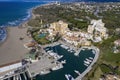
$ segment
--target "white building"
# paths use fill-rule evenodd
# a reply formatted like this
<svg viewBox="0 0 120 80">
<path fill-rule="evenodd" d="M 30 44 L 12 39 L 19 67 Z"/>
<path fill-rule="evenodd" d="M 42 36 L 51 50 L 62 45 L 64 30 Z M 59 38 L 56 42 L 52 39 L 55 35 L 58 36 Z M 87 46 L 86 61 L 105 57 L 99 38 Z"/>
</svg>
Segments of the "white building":
<svg viewBox="0 0 120 80">
<path fill-rule="evenodd" d="M 92 39 L 94 42 L 99 42 L 103 40 L 101 39 L 107 39 L 108 35 L 107 32 L 107 28 L 104 27 L 105 24 L 103 23 L 101 19 L 99 20 L 92 20 L 90 25 L 89 25 L 87 30 L 89 34 L 91 34 L 93 36 Z"/>
</svg>

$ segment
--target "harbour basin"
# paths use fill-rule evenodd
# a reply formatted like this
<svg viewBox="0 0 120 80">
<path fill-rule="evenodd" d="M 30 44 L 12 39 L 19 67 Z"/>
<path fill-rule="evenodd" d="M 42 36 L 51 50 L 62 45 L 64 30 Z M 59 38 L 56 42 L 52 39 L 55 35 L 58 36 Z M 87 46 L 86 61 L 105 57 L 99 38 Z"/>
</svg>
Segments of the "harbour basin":
<svg viewBox="0 0 120 80">
<path fill-rule="evenodd" d="M 74 55 L 74 51 L 70 51 L 69 49 L 64 49 L 66 48 L 61 47 L 61 43 L 60 45 L 57 45 L 52 47 L 50 46 L 51 47 L 46 47 L 45 50 L 46 52 L 50 50 L 51 50 L 59 55 L 63 55 L 64 56 L 60 59 L 58 60 L 61 61 L 66 60 L 66 64 L 63 65 L 65 66 L 61 69 L 55 71 L 51 71 L 49 74 L 43 75 L 38 75 L 36 76 L 36 80 L 68 80 L 65 78 L 65 74 L 69 74 L 73 76 L 75 78 L 79 77 L 78 76 L 78 75 L 79 74 L 75 73 L 75 69 L 77 72 L 78 70 L 81 75 L 89 66 L 92 62 L 88 63 L 90 64 L 86 65 L 85 64 L 86 59 L 89 59 L 89 61 L 91 57 L 91 62 L 94 58 L 95 56 L 95 55 L 92 50 L 93 49 L 88 49 L 86 48 L 80 51 L 78 56 L 76 56 Z"/>
</svg>

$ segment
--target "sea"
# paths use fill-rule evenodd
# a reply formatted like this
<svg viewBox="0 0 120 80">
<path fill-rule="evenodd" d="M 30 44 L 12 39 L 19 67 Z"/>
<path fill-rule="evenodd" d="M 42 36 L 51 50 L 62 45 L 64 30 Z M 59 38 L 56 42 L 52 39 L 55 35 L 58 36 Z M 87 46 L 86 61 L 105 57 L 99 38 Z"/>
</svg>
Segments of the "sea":
<svg viewBox="0 0 120 80">
<path fill-rule="evenodd" d="M 32 8 L 43 5 L 49 3 L 49 1 L 47 2 L 42 2 L 44 1 L 38 2 L 4 2 L 6 1 L 2 2 L 0 0 L 0 42 L 4 42 L 5 38 L 6 40 L 7 34 L 6 27 L 11 26 L 15 26 L 19 25 L 24 22 L 30 19 L 31 18 L 31 14 Z M 36 80 L 67 80 L 64 75 L 67 74 L 69 74 L 72 75 L 75 79 L 78 75 L 73 71 L 75 70 L 80 71 L 78 72 L 83 73 L 87 67 L 83 64 L 83 61 L 87 58 L 92 57 L 93 59 L 95 55 L 93 54 L 91 50 L 87 50 L 83 51 L 80 52 L 79 57 L 74 56 L 74 54 L 73 53 L 69 53 L 67 50 L 63 49 L 58 45 L 59 46 L 56 46 L 52 48 L 54 52 L 55 52 L 59 54 L 60 55 L 64 55 L 64 57 L 60 60 L 66 60 L 66 65 L 65 63 L 64 68 L 60 69 L 61 70 L 54 71 L 46 75 L 42 75 L 42 76 L 40 75 L 36 76 Z M 119 2 L 120 0 L 95 0 L 96 3 L 96 1 L 101 2 L 107 2 L 105 1 L 114 2 Z M 90 0 L 93 1 L 94 3 L 94 0 Z M 78 1 L 80 0 L 75 0 Z M 89 0 L 85 0 L 87 1 Z M 56 51 L 57 49 L 57 52 Z"/>
<path fill-rule="evenodd" d="M 49 3 L 47 2 L 41 2 L 43 1 L 39 2 L 9 2 L 11 1 L 7 2 L 9 1 L 5 2 L 6 1 L 2 2 L 0 0 L 0 42 L 2 42 L 6 39 L 7 35 L 6 27 L 11 26 L 16 26 L 21 24 L 26 21 L 30 19 L 31 15 L 32 8 L 42 5 Z"/>
<path fill-rule="evenodd" d="M 2 0 L 4 1 L 0 1 L 0 43 L 3 42 L 5 41 L 3 40 L 5 40 L 7 36 L 7 32 L 5 28 L 9 26 L 15 26 L 19 25 L 24 22 L 30 19 L 31 15 L 32 8 L 38 6 L 46 4 L 51 2 L 51 1 L 53 2 L 54 0 L 42 0 L 38 2 L 38 0 L 37 1 L 37 3 L 35 0 L 31 0 L 33 2 L 28 2 L 29 0 L 25 0 L 23 1 L 25 2 L 19 0 L 17 1 L 18 0 L 14 1 L 6 1 Z M 120 2 L 120 0 L 56 0 L 54 1 L 69 2 L 77 2 L 81 1 L 90 2 Z M 28 1 L 26 2 L 24 1 L 26 1 Z"/>
</svg>

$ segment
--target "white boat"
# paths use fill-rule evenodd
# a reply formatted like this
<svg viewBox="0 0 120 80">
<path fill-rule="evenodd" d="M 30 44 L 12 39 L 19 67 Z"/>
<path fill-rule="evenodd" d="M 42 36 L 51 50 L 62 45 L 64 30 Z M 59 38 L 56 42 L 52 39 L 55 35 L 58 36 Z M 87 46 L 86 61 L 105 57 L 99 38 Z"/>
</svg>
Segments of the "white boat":
<svg viewBox="0 0 120 80">
<path fill-rule="evenodd" d="M 93 60 L 92 56 L 91 58 L 90 56 L 89 59 Z"/>
<path fill-rule="evenodd" d="M 64 45 L 60 45 L 62 48 L 67 49 L 70 47 Z"/>
<path fill-rule="evenodd" d="M 44 70 L 40 72 L 40 75 L 42 75 L 50 73 L 50 71 L 48 70 Z"/>
<path fill-rule="evenodd" d="M 84 63 L 85 66 L 90 66 L 88 64 Z"/>
<path fill-rule="evenodd" d="M 97 52 L 94 50 L 92 50 L 93 54 L 95 54 Z"/>
<path fill-rule="evenodd" d="M 58 54 L 58 59 L 60 59 L 64 56 L 62 55 L 60 55 L 60 57 Z"/>
<path fill-rule="evenodd" d="M 79 71 L 75 70 L 73 71 L 79 75 L 81 75 Z"/>
<path fill-rule="evenodd" d="M 73 53 L 76 51 L 72 50 L 69 52 Z"/>
<path fill-rule="evenodd" d="M 90 62 L 86 61 L 83 62 L 86 64 L 90 64 Z"/>
<path fill-rule="evenodd" d="M 69 74 L 65 74 L 66 79 L 69 80 L 76 80 Z"/>
<path fill-rule="evenodd" d="M 49 51 L 46 52 L 49 53 L 53 52 L 53 50 L 49 50 Z"/>
<path fill-rule="evenodd" d="M 93 61 L 91 60 L 86 58 L 86 61 L 91 62 Z"/>
<path fill-rule="evenodd" d="M 52 68 L 53 71 L 56 70 L 63 68 L 63 65 L 61 64 L 58 65 Z"/>
<path fill-rule="evenodd" d="M 61 61 L 62 64 L 65 64 L 66 62 L 66 60 Z"/>
<path fill-rule="evenodd" d="M 49 48 L 44 49 L 47 50 L 49 50 Z"/>
</svg>

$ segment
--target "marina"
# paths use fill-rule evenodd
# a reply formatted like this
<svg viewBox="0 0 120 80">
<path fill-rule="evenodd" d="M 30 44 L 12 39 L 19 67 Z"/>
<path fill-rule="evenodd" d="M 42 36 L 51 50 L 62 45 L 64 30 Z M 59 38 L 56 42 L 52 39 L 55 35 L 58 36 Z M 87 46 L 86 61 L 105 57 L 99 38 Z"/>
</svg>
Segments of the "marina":
<svg viewBox="0 0 120 80">
<path fill-rule="evenodd" d="M 95 64 L 92 62 L 97 62 L 93 60 L 96 59 L 97 61 L 97 57 L 95 57 L 96 55 L 94 50 L 94 54 L 92 49 L 95 49 L 93 48 L 89 48 L 85 47 L 79 48 L 81 49 L 75 52 L 81 51 L 79 53 L 78 52 L 76 57 L 74 49 L 71 48 L 60 43 L 55 44 L 54 42 L 54 45 L 50 45 L 47 47 L 43 47 L 43 50 L 45 54 L 44 54 L 39 61 L 35 62 L 34 62 L 31 64 L 27 64 L 25 67 L 24 74 L 19 73 L 19 74 L 14 76 L 14 75 L 7 77 L 12 79 L 19 80 L 23 79 L 25 80 L 29 78 L 34 78 L 35 76 L 36 80 L 66 80 L 68 79 L 64 76 L 70 74 L 73 78 L 73 80 L 77 79 L 79 80 L 88 72 L 85 72 L 90 70 L 92 65 Z M 60 77 L 59 79 L 57 78 Z"/>
<path fill-rule="evenodd" d="M 58 61 L 62 62 L 60 63 L 64 62 L 65 62 L 65 63 L 61 69 L 53 71 L 55 70 L 52 70 L 49 74 L 43 75 L 38 75 L 36 78 L 36 80 L 41 80 L 39 79 L 44 80 L 67 80 L 65 76 L 66 74 L 70 74 L 73 78 L 75 78 L 75 80 L 76 80 L 76 78 L 79 78 L 78 80 L 79 80 L 83 77 L 80 77 L 80 78 L 78 76 L 83 76 L 87 73 L 83 73 L 88 69 L 89 69 L 89 67 L 91 68 L 90 64 L 91 66 L 93 63 L 93 59 L 94 61 L 95 54 L 93 54 L 92 49 L 93 48 L 90 48 L 84 47 L 77 51 L 80 51 L 78 55 L 78 52 L 76 57 L 75 54 L 75 52 L 72 52 L 70 51 L 74 49 L 70 48 L 72 46 L 69 46 L 69 47 L 60 43 L 61 44 L 53 45 L 52 47 L 52 45 L 45 48 L 46 52 L 52 52 L 58 54 L 59 56 L 63 55 L 62 58 L 61 57 Z M 84 65 L 85 63 L 84 62 L 88 63 L 85 65 Z M 57 78 L 60 77 L 59 79 Z"/>
</svg>

